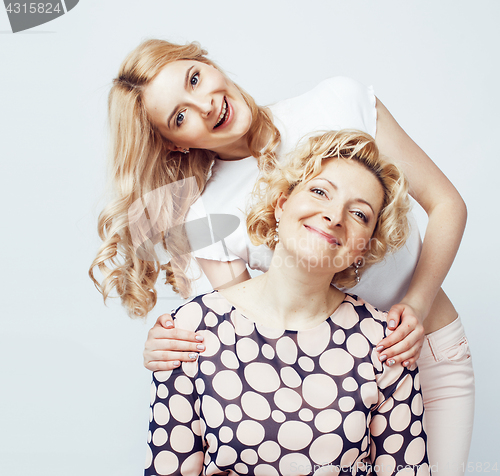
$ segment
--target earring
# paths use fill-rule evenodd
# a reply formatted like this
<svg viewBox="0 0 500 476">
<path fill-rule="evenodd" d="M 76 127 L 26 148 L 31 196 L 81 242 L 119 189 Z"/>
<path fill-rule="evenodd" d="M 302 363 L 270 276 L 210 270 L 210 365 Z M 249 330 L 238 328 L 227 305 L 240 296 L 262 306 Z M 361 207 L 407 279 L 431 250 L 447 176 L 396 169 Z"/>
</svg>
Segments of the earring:
<svg viewBox="0 0 500 476">
<path fill-rule="evenodd" d="M 185 148 L 180 151 L 184 154 L 187 154 L 189 151 L 190 150 Z"/>
<path fill-rule="evenodd" d="M 279 240 L 279 229 L 278 227 L 280 219 L 278 217 L 276 220 L 276 224 L 274 240 L 276 242 L 280 241 Z"/>
<path fill-rule="evenodd" d="M 362 264 L 362 262 L 361 260 L 357 260 L 359 261 L 353 263 L 354 271 L 355 269 L 356 280 L 356 284 L 359 284 L 360 280 L 359 271 L 358 271 Z"/>
</svg>

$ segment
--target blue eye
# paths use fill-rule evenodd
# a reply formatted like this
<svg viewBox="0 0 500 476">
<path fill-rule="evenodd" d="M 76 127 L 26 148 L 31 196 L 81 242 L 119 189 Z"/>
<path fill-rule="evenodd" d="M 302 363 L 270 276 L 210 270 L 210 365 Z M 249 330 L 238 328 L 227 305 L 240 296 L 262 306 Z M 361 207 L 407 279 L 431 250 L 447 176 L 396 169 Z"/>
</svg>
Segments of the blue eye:
<svg viewBox="0 0 500 476">
<path fill-rule="evenodd" d="M 191 78 L 190 80 L 190 84 L 193 86 L 196 86 L 198 84 L 199 80 L 199 73 L 195 73 Z"/>
<path fill-rule="evenodd" d="M 183 122 L 185 118 L 185 116 L 184 112 L 180 112 L 177 116 L 176 119 L 176 124 L 178 128 Z"/>
<path fill-rule="evenodd" d="M 322 196 L 326 196 L 326 195 L 325 191 L 319 188 L 312 188 L 311 191 L 313 193 Z"/>
</svg>

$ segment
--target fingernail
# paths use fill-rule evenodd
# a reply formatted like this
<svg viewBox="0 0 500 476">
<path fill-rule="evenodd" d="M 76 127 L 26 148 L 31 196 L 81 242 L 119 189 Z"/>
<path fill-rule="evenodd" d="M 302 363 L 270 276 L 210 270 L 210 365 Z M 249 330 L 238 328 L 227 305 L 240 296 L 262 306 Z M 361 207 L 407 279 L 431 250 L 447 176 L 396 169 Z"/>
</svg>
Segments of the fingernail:
<svg viewBox="0 0 500 476">
<path fill-rule="evenodd" d="M 395 364 L 395 360 L 391 359 L 390 358 L 387 362 L 387 365 L 390 366 L 394 365 Z"/>
<path fill-rule="evenodd" d="M 195 336 L 196 340 L 201 341 L 205 340 L 204 339 L 202 336 L 198 335 Z"/>
<path fill-rule="evenodd" d="M 387 358 L 388 357 L 384 354 L 385 355 L 381 355 L 379 358 L 380 361 L 382 362 L 386 360 Z"/>
<path fill-rule="evenodd" d="M 175 367 L 178 367 L 180 365 L 180 361 L 175 361 L 171 364 Z"/>
<path fill-rule="evenodd" d="M 171 328 L 173 327 L 173 323 L 171 321 L 167 321 L 165 324 L 166 329 L 167 328 Z"/>
<path fill-rule="evenodd" d="M 198 350 L 205 350 L 205 346 L 203 344 L 199 344 L 196 346 Z"/>
<path fill-rule="evenodd" d="M 380 345 L 382 346 L 379 346 L 375 349 L 379 352 L 382 351 L 384 348 L 384 346 Z"/>
<path fill-rule="evenodd" d="M 189 353 L 189 358 L 193 360 L 195 360 L 197 358 L 198 354 L 196 353 Z"/>
<path fill-rule="evenodd" d="M 390 320 L 389 323 L 389 327 L 395 327 L 396 324 L 394 320 Z"/>
<path fill-rule="evenodd" d="M 405 361 L 401 364 L 405 367 L 407 367 L 409 364 L 409 362 L 407 361 Z"/>
</svg>

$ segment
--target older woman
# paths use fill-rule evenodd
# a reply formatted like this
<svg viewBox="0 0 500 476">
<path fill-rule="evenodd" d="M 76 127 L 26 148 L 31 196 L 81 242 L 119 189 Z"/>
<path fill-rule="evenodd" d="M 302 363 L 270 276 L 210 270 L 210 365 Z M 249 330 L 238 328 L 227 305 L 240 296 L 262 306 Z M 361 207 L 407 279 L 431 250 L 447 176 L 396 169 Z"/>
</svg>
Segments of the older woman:
<svg viewBox="0 0 500 476">
<path fill-rule="evenodd" d="M 408 234 L 407 213 L 409 206 L 406 182 L 397 167 L 381 159 L 373 139 L 365 133 L 347 131 L 315 137 L 293 158 L 290 167 L 262 179 L 256 191 L 261 195 L 247 220 L 252 241 L 275 248 L 269 270 L 261 276 L 217 292 L 199 296 L 175 311 L 176 327 L 204 334 L 207 349 L 196 362 L 189 362 L 172 371 L 156 372 L 152 388 L 152 409 L 146 475 L 250 474 L 271 476 L 338 473 L 348 470 L 352 474 L 430 474 L 422 425 L 422 400 L 416 367 L 382 366 L 374 349 L 387 330 L 387 316 L 356 296 L 348 295 L 333 286 L 352 286 L 367 267 L 383 259 L 386 251 L 402 247 Z"/>
</svg>

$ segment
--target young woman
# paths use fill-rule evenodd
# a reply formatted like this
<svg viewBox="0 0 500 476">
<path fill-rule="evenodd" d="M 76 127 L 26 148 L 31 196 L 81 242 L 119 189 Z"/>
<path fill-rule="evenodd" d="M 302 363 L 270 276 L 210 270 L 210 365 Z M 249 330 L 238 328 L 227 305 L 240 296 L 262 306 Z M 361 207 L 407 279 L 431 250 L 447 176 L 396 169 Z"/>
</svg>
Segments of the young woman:
<svg viewBox="0 0 500 476">
<path fill-rule="evenodd" d="M 406 246 L 383 261 L 371 267 L 352 291 L 381 309 L 389 309 L 389 327 L 396 330 L 377 345 L 380 358 L 390 364 L 412 365 L 418 356 L 422 343 L 422 322 L 426 333 L 421 364 L 423 394 L 426 405 L 431 460 L 443 462 L 438 469 L 445 475 L 445 462 L 466 463 L 472 427 L 474 386 L 471 361 L 463 328 L 451 303 L 440 288 L 457 250 L 465 224 L 466 209 L 457 191 L 430 159 L 403 131 L 370 89 L 346 78 L 333 78 L 323 82 L 310 92 L 266 108 L 256 106 L 253 99 L 225 76 L 196 44 L 182 46 L 152 39 L 142 44 L 126 58 L 110 93 L 109 106 L 113 152 L 113 174 L 116 197 L 100 215 L 99 232 L 104 242 L 91 268 L 99 267 L 103 275 L 102 284 L 94 280 L 105 297 L 115 288 L 131 315 L 145 316 L 156 304 L 155 284 L 161 270 L 166 270 L 166 281 L 184 296 L 189 295 L 189 276 L 185 273 L 191 261 L 182 240 L 168 240 L 169 262 L 165 265 L 151 248 L 158 236 L 166 243 L 167 229 L 179 231 L 189 210 L 202 210 L 206 215 L 225 214 L 240 217 L 240 227 L 222 242 L 195 251 L 194 255 L 215 288 L 248 280 L 247 265 L 266 271 L 273 253 L 268 247 L 251 245 L 245 229 L 243 211 L 260 169 L 272 168 L 275 162 L 283 161 L 305 135 L 343 128 L 360 129 L 374 137 L 381 153 L 389 157 L 402 168 L 409 180 L 411 194 L 428 213 L 429 221 L 422 247 L 414 222 Z M 202 336 L 173 327 L 170 316 L 161 316 L 150 333 L 145 352 L 146 367 L 152 370 L 169 370 L 194 357 L 203 347 Z M 150 247 L 144 238 L 134 240 L 136 225 L 144 216 L 155 230 L 141 234 L 153 239 Z M 182 184 L 155 205 L 147 199 L 170 184 Z M 191 176 L 202 193 L 201 199 L 185 188 Z"/>
<path fill-rule="evenodd" d="M 248 474 L 265 476 L 338 474 L 342 471 L 354 475 L 430 475 L 422 419 L 423 408 L 417 367 L 385 366 L 378 360 L 375 345 L 388 329 L 385 314 L 359 298 L 340 292 L 335 286 L 350 286 L 369 265 L 382 260 L 386 251 L 402 247 L 408 234 L 407 212 L 409 208 L 406 181 L 396 166 L 381 160 L 373 139 L 366 133 L 341 131 L 315 137 L 293 157 L 290 165 L 263 178 L 257 189 L 259 196 L 248 220 L 251 241 L 269 246 L 275 251 L 268 271 L 261 276 L 220 291 L 199 296 L 175 311 L 176 327 L 196 331 L 206 336 L 207 349 L 196 362 L 187 362 L 180 368 L 155 374 L 152 386 L 151 419 L 146 475 Z"/>
</svg>

